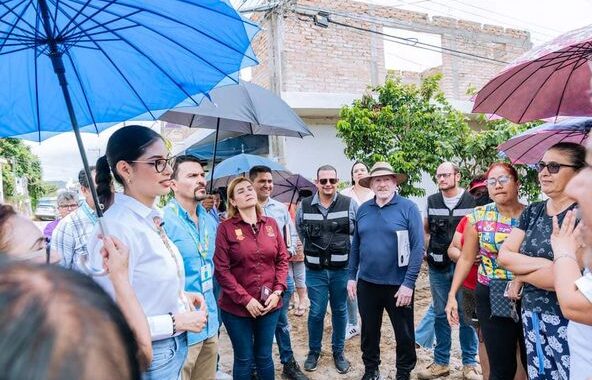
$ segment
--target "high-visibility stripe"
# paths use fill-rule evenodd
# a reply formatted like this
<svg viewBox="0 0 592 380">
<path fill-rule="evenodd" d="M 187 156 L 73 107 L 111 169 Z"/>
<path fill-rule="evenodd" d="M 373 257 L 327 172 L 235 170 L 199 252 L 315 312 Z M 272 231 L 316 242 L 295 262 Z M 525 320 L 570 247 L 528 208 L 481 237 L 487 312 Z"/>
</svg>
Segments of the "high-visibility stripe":
<svg viewBox="0 0 592 380">
<path fill-rule="evenodd" d="M 306 255 L 306 258 L 309 263 L 314 264 L 320 264 L 320 259 L 319 257 L 311 256 Z"/>
<path fill-rule="evenodd" d="M 435 262 L 443 262 L 444 260 L 444 256 L 441 254 L 431 254 L 431 256 Z"/>
<path fill-rule="evenodd" d="M 341 255 L 337 255 L 333 254 L 332 256 L 331 254 L 331 261 L 334 262 L 340 262 L 347 261 L 348 257 L 348 255 L 346 254 Z"/>
<path fill-rule="evenodd" d="M 338 212 L 332 212 L 327 214 L 327 220 L 336 219 L 349 217 L 349 211 L 340 211 Z"/>
<path fill-rule="evenodd" d="M 428 215 L 441 216 L 449 216 L 450 210 L 448 209 L 430 208 L 428 210 Z"/>
<path fill-rule="evenodd" d="M 463 209 L 457 209 L 453 210 L 453 216 L 464 216 L 470 214 L 473 210 L 473 208 L 467 208 Z"/>
<path fill-rule="evenodd" d="M 311 213 L 303 213 L 302 218 L 304 220 L 320 220 L 320 221 L 324 220 L 323 215 L 319 214 Z"/>
</svg>

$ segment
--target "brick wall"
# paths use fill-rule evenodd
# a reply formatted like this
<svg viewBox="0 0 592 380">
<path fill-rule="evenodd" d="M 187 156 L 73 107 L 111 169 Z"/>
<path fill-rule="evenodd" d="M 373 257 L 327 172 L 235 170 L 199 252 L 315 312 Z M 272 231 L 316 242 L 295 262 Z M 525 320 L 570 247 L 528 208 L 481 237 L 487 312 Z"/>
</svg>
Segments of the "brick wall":
<svg viewBox="0 0 592 380">
<path fill-rule="evenodd" d="M 383 37 L 332 24 L 327 28 L 315 26 L 310 17 L 296 13 L 315 14 L 317 9 L 324 9 L 334 13 L 330 16 L 333 20 L 368 29 L 382 30 L 382 26 L 372 22 L 369 18 L 380 21 L 385 27 L 411 30 L 441 35 L 442 47 L 463 51 L 502 61 L 510 61 L 531 47 L 530 38 L 528 32 L 443 17 L 430 18 L 427 14 L 357 2 L 353 0 L 291 0 L 280 9 L 275 9 L 276 15 L 274 19 L 268 14 L 259 14 L 257 18 L 263 29 L 255 39 L 253 45 L 261 64 L 253 69 L 253 81 L 269 88 L 273 82 L 273 73 L 280 73 L 275 78 L 281 91 L 293 92 L 361 93 L 371 84 L 382 83 L 386 75 Z M 505 64 L 488 61 L 479 61 L 443 53 L 440 70 L 444 75 L 442 87 L 448 97 L 459 99 L 469 99 L 465 92 L 469 86 L 480 87 L 492 76 L 503 68 Z M 406 74 L 405 81 L 413 80 L 414 75 Z M 278 38 L 279 43 L 274 46 L 273 39 Z M 416 81 L 422 76 L 417 73 Z"/>
</svg>

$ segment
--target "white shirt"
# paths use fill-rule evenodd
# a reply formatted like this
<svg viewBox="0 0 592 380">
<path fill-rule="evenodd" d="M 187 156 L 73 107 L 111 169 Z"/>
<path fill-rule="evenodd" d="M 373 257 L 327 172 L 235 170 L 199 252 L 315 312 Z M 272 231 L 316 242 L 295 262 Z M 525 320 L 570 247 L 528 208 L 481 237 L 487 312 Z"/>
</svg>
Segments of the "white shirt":
<svg viewBox="0 0 592 380">
<path fill-rule="evenodd" d="M 150 208 L 131 197 L 121 194 L 116 194 L 114 204 L 105 212 L 103 220 L 108 234 L 116 237 L 129 248 L 129 279 L 144 312 L 147 317 L 153 341 L 170 337 L 173 332 L 172 321 L 168 313 L 174 313 L 185 310 L 184 303 L 180 296 L 180 292 L 184 288 L 185 276 L 182 258 L 176 246 L 169 240 L 170 251 L 164 243 L 156 228 L 153 218 L 162 216 L 156 209 Z M 101 267 L 102 259 L 100 253 L 101 243 L 97 236 L 101 231 L 98 224 L 88 243 L 88 247 L 94 267 Z M 114 298 L 115 294 L 111 282 L 107 276 L 93 278 L 101 286 Z M 171 253 L 176 256 L 176 263 Z"/>
<path fill-rule="evenodd" d="M 459 202 L 464 193 L 464 189 L 459 189 L 458 194 L 452 197 L 447 197 L 443 195 L 443 199 L 445 204 L 448 209 L 452 210 Z"/>
<path fill-rule="evenodd" d="M 362 203 L 363 203 L 371 199 L 373 199 L 375 194 L 371 191 L 369 191 L 363 194 L 362 198 L 359 198 L 357 193 L 354 190 L 354 186 L 352 186 L 342 190 L 340 193 L 341 194 L 349 197 L 356 202 L 359 207 Z"/>
<path fill-rule="evenodd" d="M 592 375 L 592 326 L 570 321 L 567 328 L 568 341 L 570 352 L 570 380 L 584 380 L 589 379 Z M 583 277 L 576 281 L 576 285 L 582 294 L 592 303 L 592 273 L 586 269 Z"/>
</svg>

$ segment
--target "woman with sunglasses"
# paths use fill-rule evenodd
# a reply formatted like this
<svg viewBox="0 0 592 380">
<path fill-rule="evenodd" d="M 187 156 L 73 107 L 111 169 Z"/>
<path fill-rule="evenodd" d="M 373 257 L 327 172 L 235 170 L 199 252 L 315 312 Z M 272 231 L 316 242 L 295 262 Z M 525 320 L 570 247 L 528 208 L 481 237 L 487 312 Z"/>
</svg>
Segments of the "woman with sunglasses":
<svg viewBox="0 0 592 380">
<path fill-rule="evenodd" d="M 108 234 L 112 235 L 129 249 L 129 264 L 128 277 L 137 298 L 147 318 L 152 341 L 153 359 L 143 379 L 175 380 L 179 377 L 187 352 L 187 331 L 200 332 L 206 321 L 205 303 L 201 295 L 184 292 L 185 275 L 182 258 L 176 247 L 167 237 L 164 231 L 161 214 L 155 207 L 156 197 L 165 195 L 169 192 L 172 169 L 168 150 L 162 137 L 151 129 L 141 126 L 127 126 L 116 131 L 109 139 L 105 155 L 97 161 L 96 170 L 97 192 L 101 203 L 106 211 L 102 223 L 106 228 Z M 98 253 L 104 245 L 100 240 L 101 230 L 98 226 L 88 245 L 96 265 L 104 260 Z M 113 288 L 113 283 L 109 278 L 95 277 L 96 281 L 113 297 L 117 296 Z M 123 193 L 114 194 L 111 174 L 123 188 Z"/>
<path fill-rule="evenodd" d="M 504 243 L 500 251 L 499 261 L 502 266 L 516 274 L 516 281 L 508 293 L 517 299 L 522 292 L 522 318 L 526 348 L 529 379 L 569 378 L 569 351 L 567 337 L 565 333 L 568 321 L 562 314 L 554 288 L 553 277 L 553 253 L 550 241 L 554 217 L 561 225 L 567 212 L 576 208 L 576 201 L 565 192 L 566 185 L 585 164 L 585 148 L 577 143 L 563 142 L 553 146 L 546 151 L 541 161 L 537 164 L 538 176 L 542 192 L 547 196 L 547 200 L 529 205 L 522 214 L 518 227 L 514 229 Z"/>
<path fill-rule="evenodd" d="M 287 289 L 288 260 L 289 256 L 279 227 L 273 218 L 264 216 L 258 201 L 252 182 L 244 177 L 237 177 L 230 182 L 228 189 L 228 218 L 220 224 L 217 233 L 214 260 L 215 275 L 221 287 L 219 302 L 221 316 L 231 341 L 234 353 L 233 376 L 234 380 L 251 380 L 252 368 L 256 368 L 257 378 L 263 380 L 273 380 L 275 376 L 272 354 L 273 339 L 282 304 L 282 294 Z"/>
<path fill-rule="evenodd" d="M 456 266 L 446 308 L 448 318 L 450 325 L 458 325 L 459 321 L 456 295 L 470 271 L 478 255 L 481 256 L 475 293 L 476 313 L 489 358 L 491 380 L 506 380 L 515 378 L 517 368 L 516 347 L 521 346 L 521 357 L 524 362 L 524 344 L 520 322 L 512 318 L 492 315 L 492 306 L 490 296 L 493 292 L 489 284 L 500 281 L 512 281 L 513 274 L 499 265 L 498 258 L 499 249 L 512 230 L 517 224 L 524 207 L 518 200 L 519 179 L 516 169 L 508 163 L 494 163 L 489 168 L 486 174 L 487 187 L 492 203 L 476 208 L 468 216 L 468 221 L 463 234 L 464 244 Z"/>
</svg>

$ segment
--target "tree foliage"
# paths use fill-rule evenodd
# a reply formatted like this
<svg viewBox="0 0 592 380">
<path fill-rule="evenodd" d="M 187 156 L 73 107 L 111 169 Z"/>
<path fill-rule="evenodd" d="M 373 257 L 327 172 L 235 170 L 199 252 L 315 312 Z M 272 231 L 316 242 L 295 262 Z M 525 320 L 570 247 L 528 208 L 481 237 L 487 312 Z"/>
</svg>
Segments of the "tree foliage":
<svg viewBox="0 0 592 380">
<path fill-rule="evenodd" d="M 7 165 L 3 167 L 2 174 L 3 185 L 5 197 L 13 197 L 15 194 L 15 177 L 23 177 L 27 178 L 28 184 L 28 191 L 34 207 L 38 199 L 54 189 L 49 185 L 42 181 L 42 174 L 40 162 L 37 156 L 33 154 L 28 146 L 18 139 L 8 138 L 0 139 L 0 156 L 8 161 Z"/>
<path fill-rule="evenodd" d="M 348 158 L 362 161 L 370 165 L 377 161 L 388 161 L 395 170 L 408 174 L 409 179 L 400 189 L 402 195 L 419 196 L 425 195 L 425 190 L 419 186 L 424 172 L 434 174 L 439 164 L 444 161 L 451 161 L 460 165 L 464 185 L 474 176 L 483 173 L 492 162 L 502 160 L 498 154 L 496 147 L 514 135 L 530 127 L 530 125 L 517 125 L 504 120 L 487 121 L 484 117 L 480 119 L 478 128 L 470 128 L 466 116 L 452 107 L 439 87 L 441 73 L 425 78 L 419 86 L 412 84 L 403 84 L 400 79 L 388 79 L 384 85 L 373 88 L 350 106 L 343 107 L 337 127 L 338 135 L 345 143 L 345 153 Z M 538 187 L 532 182 L 534 170 L 527 168 L 519 168 L 524 183 L 522 187 L 523 194 L 531 198 L 538 196 Z"/>
</svg>

